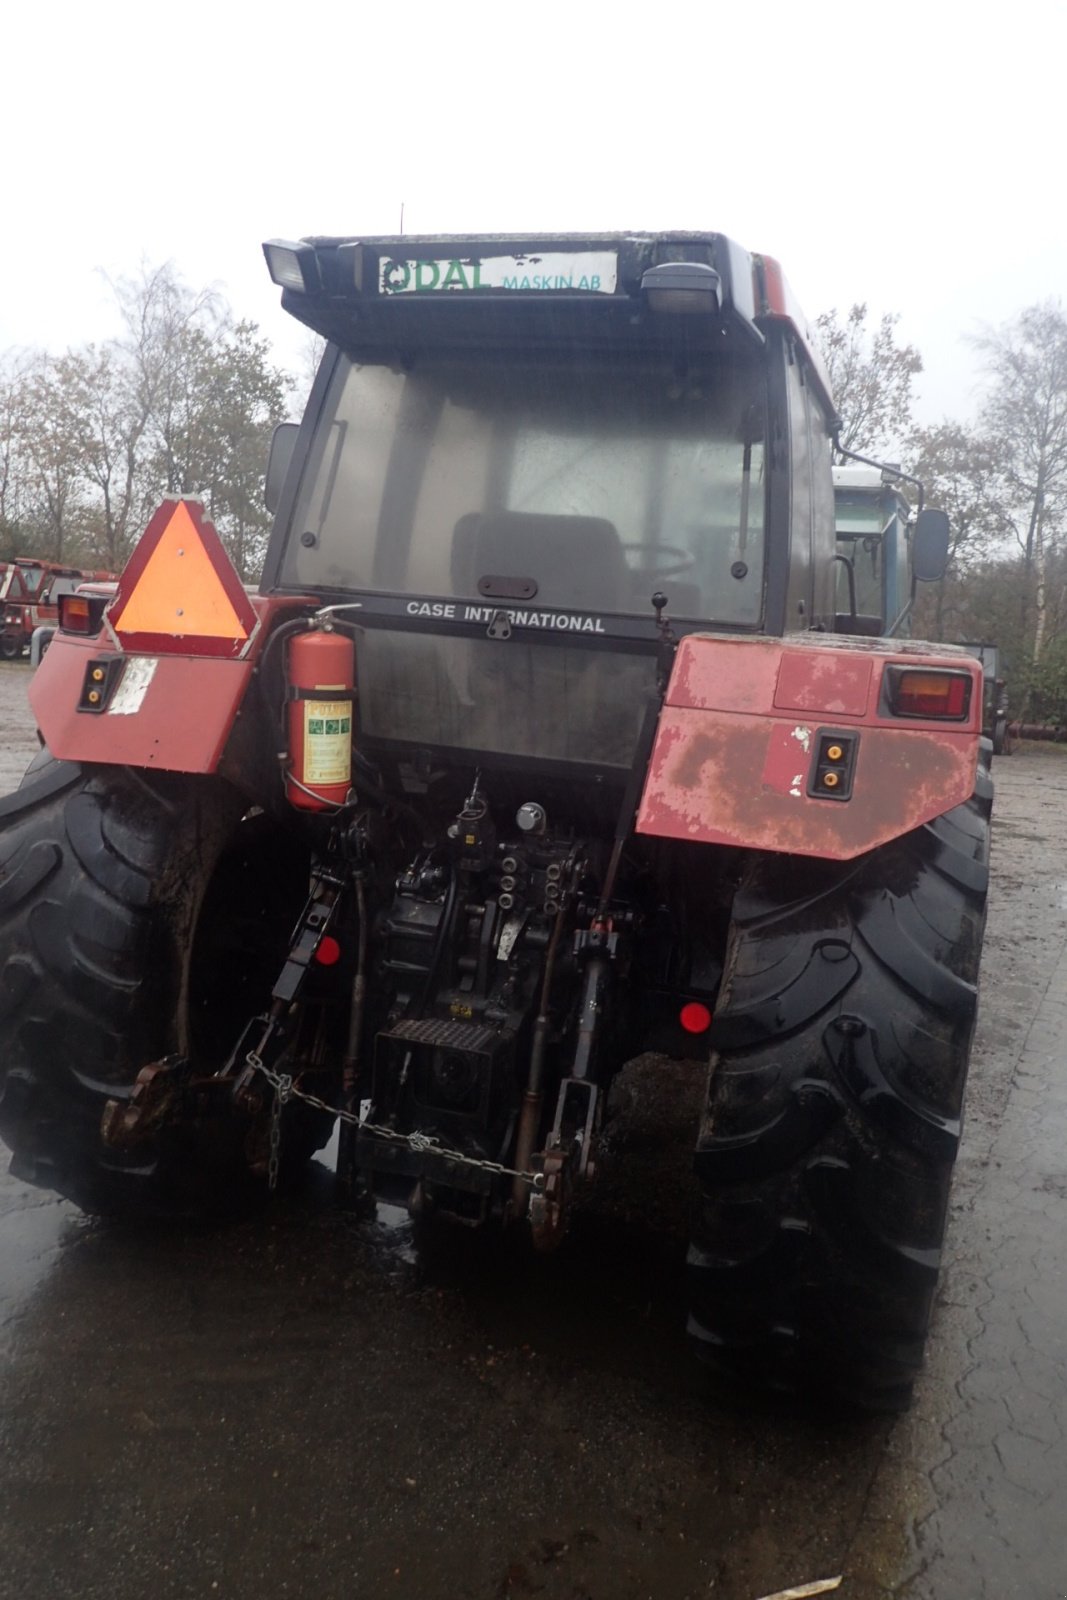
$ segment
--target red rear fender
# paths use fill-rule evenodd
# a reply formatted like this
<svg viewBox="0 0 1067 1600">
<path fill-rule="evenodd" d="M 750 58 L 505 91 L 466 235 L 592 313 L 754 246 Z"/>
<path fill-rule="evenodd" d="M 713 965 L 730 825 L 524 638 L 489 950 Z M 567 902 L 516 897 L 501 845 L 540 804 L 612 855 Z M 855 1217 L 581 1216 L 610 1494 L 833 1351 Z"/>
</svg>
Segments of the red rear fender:
<svg viewBox="0 0 1067 1600">
<path fill-rule="evenodd" d="M 257 660 L 279 612 L 307 602 L 253 597 L 252 599 L 261 622 L 247 654 L 240 659 L 172 653 L 121 654 L 105 632 L 95 640 L 57 633 L 30 683 L 29 698 L 39 728 L 52 754 L 63 760 L 133 766 L 191 773 L 216 772 L 251 682 Z M 110 686 L 102 712 L 84 710 L 83 700 L 92 666 L 117 658 L 123 662 L 121 673 Z"/>
<path fill-rule="evenodd" d="M 980 665 L 962 651 L 910 641 L 872 641 L 809 633 L 778 640 L 692 635 L 680 643 L 659 724 L 636 827 L 642 834 L 846 860 L 889 841 L 969 799 L 974 787 L 982 702 Z M 893 665 L 967 673 L 972 680 L 967 715 L 956 721 L 895 717 L 888 706 L 886 670 Z M 835 733 L 841 733 L 848 779 L 837 786 L 847 799 L 820 790 L 820 758 Z"/>
</svg>

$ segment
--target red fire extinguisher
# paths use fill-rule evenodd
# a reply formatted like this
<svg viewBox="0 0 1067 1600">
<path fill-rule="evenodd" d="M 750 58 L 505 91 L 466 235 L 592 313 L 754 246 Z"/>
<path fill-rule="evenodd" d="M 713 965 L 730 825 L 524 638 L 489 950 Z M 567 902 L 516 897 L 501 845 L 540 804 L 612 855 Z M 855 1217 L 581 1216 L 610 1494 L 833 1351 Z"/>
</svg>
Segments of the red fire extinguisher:
<svg viewBox="0 0 1067 1600">
<path fill-rule="evenodd" d="M 296 807 L 316 811 L 327 810 L 345 801 L 350 787 L 354 682 L 354 646 L 351 638 L 337 632 L 320 630 L 297 634 L 289 643 L 287 677 L 289 700 L 289 766 L 286 777 L 287 797 Z"/>
</svg>

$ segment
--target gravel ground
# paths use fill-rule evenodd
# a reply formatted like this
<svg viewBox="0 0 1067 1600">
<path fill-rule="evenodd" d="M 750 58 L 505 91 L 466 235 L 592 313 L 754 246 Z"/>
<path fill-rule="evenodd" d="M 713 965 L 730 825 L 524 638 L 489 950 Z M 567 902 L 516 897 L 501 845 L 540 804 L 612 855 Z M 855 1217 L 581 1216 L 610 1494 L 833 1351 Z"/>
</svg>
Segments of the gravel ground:
<svg viewBox="0 0 1067 1600">
<path fill-rule="evenodd" d="M 792 1405 L 712 1396 L 686 1353 L 681 1268 L 683 1245 L 667 1197 L 684 1182 L 690 1132 L 671 1107 L 692 1102 L 699 1085 L 677 1069 L 645 1062 L 631 1089 L 651 1131 L 645 1147 L 620 1153 L 560 1255 L 533 1263 L 463 1241 L 420 1257 L 405 1219 L 387 1213 L 362 1224 L 331 1206 L 328 1174 L 260 1217 L 214 1231 L 135 1232 L 88 1222 L 64 1202 L 0 1178 L 0 1522 L 8 1535 L 0 1576 L 2 1600 L 195 1596 L 559 1600 L 753 1600 L 784 1587 L 841 1574 L 844 1600 L 1031 1600 L 1067 1594 L 1067 1528 L 1061 1507 L 1067 1473 L 1067 757 L 1035 748 L 996 763 L 995 872 L 965 1146 L 958 1170 L 944 1277 L 928 1361 L 912 1413 L 897 1421 L 820 1415 Z M 36 746 L 25 704 L 26 668 L 0 666 L 1 775 L 12 788 Z"/>
<path fill-rule="evenodd" d="M 0 660 L 0 794 L 5 794 L 16 788 L 27 765 L 39 748 L 26 695 L 32 673 L 28 665 Z"/>
</svg>

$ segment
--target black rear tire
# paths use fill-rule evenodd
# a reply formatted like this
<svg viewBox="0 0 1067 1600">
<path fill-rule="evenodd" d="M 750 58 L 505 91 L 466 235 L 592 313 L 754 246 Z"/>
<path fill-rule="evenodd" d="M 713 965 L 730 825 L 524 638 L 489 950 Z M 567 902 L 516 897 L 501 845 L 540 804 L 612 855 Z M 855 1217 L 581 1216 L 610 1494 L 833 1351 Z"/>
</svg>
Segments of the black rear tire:
<svg viewBox="0 0 1067 1600">
<path fill-rule="evenodd" d="M 248 1184 L 238 1125 L 222 1139 L 176 1129 L 124 1154 L 104 1144 L 99 1129 L 107 1100 L 127 1098 L 142 1066 L 177 1053 L 208 1069 L 226 1058 L 244 1021 L 266 1003 L 307 887 L 306 856 L 267 817 L 246 815 L 246 802 L 221 779 L 70 765 L 40 754 L 17 793 L 0 801 L 0 1133 L 13 1152 L 12 1169 L 18 1176 L 57 1191 L 89 1211 L 194 1214 L 228 1209 Z"/>
<path fill-rule="evenodd" d="M 738 895 L 715 1025 L 708 1103 L 694 1163 L 702 1191 L 689 1257 L 690 1329 L 700 1354 L 729 1379 L 838 1397 L 869 1410 L 905 1409 L 922 1357 L 937 1281 L 953 1165 L 959 1144 L 987 891 L 991 779 L 981 765 L 972 801 L 853 863 L 831 863 L 765 856 L 755 858 Z"/>
</svg>

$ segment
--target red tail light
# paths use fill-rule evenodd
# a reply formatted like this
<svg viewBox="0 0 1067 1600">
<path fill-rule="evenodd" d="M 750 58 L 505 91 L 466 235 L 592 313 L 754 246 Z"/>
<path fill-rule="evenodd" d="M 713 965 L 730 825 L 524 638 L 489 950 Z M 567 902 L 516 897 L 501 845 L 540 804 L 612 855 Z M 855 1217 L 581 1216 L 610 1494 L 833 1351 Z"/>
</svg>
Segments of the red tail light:
<svg viewBox="0 0 1067 1600">
<path fill-rule="evenodd" d="M 888 667 L 887 672 L 887 698 L 890 711 L 895 715 L 940 720 L 962 721 L 966 719 L 970 705 L 972 679 L 969 673 L 938 669 Z"/>
</svg>

